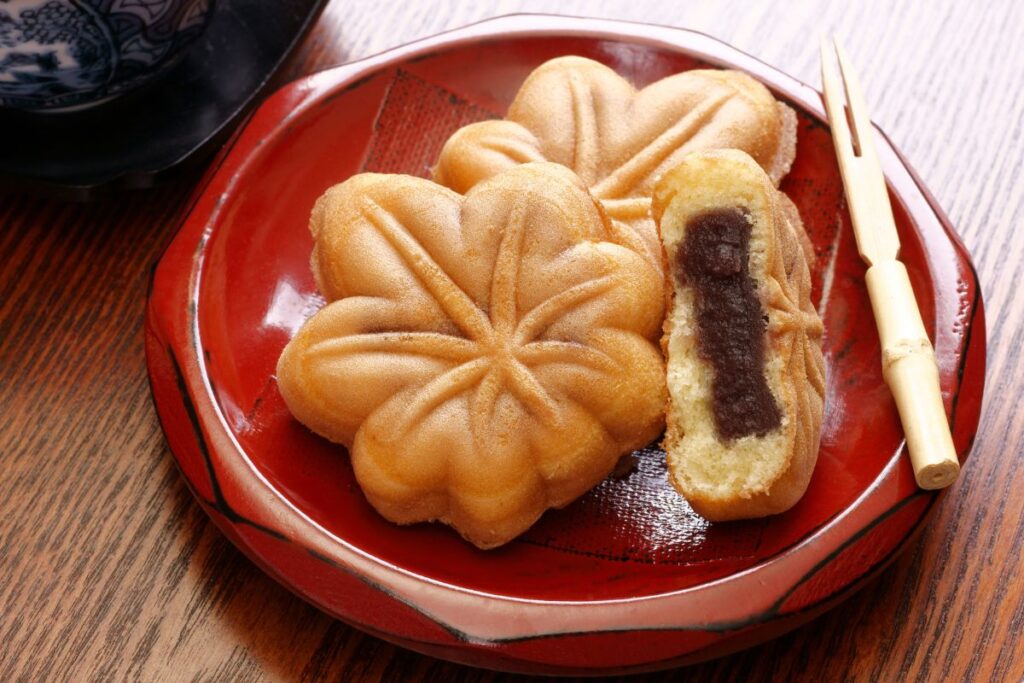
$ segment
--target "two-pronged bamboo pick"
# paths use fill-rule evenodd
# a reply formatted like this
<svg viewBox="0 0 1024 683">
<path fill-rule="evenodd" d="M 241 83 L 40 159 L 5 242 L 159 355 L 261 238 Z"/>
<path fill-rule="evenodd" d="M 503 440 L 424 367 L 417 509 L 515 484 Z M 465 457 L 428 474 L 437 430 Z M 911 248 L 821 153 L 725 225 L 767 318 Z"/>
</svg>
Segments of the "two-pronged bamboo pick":
<svg viewBox="0 0 1024 683">
<path fill-rule="evenodd" d="M 883 373 L 897 404 L 917 482 L 924 489 L 944 488 L 956 480 L 960 470 L 941 396 L 934 350 L 927 336 L 906 269 L 898 259 L 900 246 L 885 183 L 872 138 L 872 128 L 860 86 L 844 51 L 837 41 L 835 46 L 842 75 L 838 74 L 830 59 L 828 46 L 821 40 L 822 76 L 826 105 L 859 253 L 868 266 L 866 282 L 881 341 Z M 850 114 L 848 122 L 842 91 Z"/>
</svg>

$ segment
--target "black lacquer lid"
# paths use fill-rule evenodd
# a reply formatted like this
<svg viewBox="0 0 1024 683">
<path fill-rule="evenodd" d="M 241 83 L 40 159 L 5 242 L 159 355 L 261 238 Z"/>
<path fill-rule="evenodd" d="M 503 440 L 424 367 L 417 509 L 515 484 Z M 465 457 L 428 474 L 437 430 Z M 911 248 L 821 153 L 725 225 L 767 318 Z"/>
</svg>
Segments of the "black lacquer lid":
<svg viewBox="0 0 1024 683">
<path fill-rule="evenodd" d="M 292 0 L 272 3 L 265 0 L 219 0 L 204 34 L 186 50 L 179 62 L 159 81 L 105 103 L 77 111 L 42 113 L 0 108 L 0 187 L 31 187 L 50 195 L 85 200 L 104 189 L 149 187 L 179 167 L 204 161 L 236 125 L 316 19 L 326 0 Z"/>
</svg>

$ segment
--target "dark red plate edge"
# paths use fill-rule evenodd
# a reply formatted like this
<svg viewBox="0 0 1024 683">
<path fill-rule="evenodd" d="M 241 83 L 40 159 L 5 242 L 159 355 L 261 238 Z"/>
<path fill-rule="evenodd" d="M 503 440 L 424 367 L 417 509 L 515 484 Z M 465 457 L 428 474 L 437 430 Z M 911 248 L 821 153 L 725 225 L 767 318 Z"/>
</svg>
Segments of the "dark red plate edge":
<svg viewBox="0 0 1024 683">
<path fill-rule="evenodd" d="M 306 77 L 284 87 L 274 94 L 257 111 L 253 118 L 224 149 L 213 166 L 209 170 L 194 195 L 189 212 L 183 220 L 178 234 L 175 238 L 174 244 L 182 240 L 185 227 L 196 216 L 204 194 L 215 176 L 219 175 L 221 168 L 234 147 L 261 115 L 269 119 L 272 102 L 279 105 L 278 109 L 293 109 L 292 113 L 269 127 L 272 132 L 287 125 L 288 120 L 302 112 L 307 104 L 316 104 L 309 100 L 314 90 L 325 87 L 337 91 L 329 95 L 320 95 L 316 97 L 326 99 L 358 83 L 359 79 L 347 79 L 341 74 L 351 72 L 365 75 L 394 60 L 414 58 L 439 47 L 450 47 L 463 42 L 473 42 L 490 38 L 499 38 L 500 34 L 485 36 L 477 34 L 465 36 L 456 40 L 444 40 L 445 36 L 455 33 L 463 33 L 472 28 L 490 24 L 495 28 L 511 20 L 518 23 L 524 20 L 545 22 L 545 24 L 531 27 L 518 26 L 515 33 L 522 35 L 563 35 L 567 33 L 584 36 L 620 39 L 624 36 L 611 28 L 624 25 L 662 32 L 668 31 L 699 36 L 715 43 L 720 47 L 743 58 L 739 61 L 751 60 L 776 74 L 818 97 L 818 93 L 808 86 L 712 37 L 698 32 L 668 27 L 658 27 L 632 22 L 623 22 L 604 20 L 591 20 L 575 17 L 521 14 L 485 20 L 472 25 L 444 33 L 384 52 L 350 64 Z M 971 283 L 976 295 L 972 304 L 972 313 L 966 329 L 963 347 L 960 352 L 961 367 L 958 378 L 962 388 L 964 368 L 968 355 L 967 351 L 973 349 L 971 334 L 977 322 L 981 322 L 981 362 L 984 362 L 984 322 L 983 303 L 977 277 L 965 249 L 946 218 L 912 170 L 894 148 L 891 149 L 900 159 L 918 191 L 923 195 L 930 208 L 955 249 L 959 266 L 967 269 Z M 636 42 L 646 41 L 658 46 L 674 50 L 683 50 L 691 54 L 696 54 L 710 62 L 722 65 L 740 66 L 740 64 L 730 65 L 714 55 L 699 53 L 688 47 L 683 47 L 676 43 L 641 36 L 626 34 L 626 37 Z M 153 335 L 154 339 L 159 340 L 161 336 L 157 330 L 167 332 L 160 324 L 160 316 L 153 306 L 147 306 L 147 335 Z M 798 96 L 790 98 L 799 102 L 801 107 L 821 117 L 821 102 Z M 913 533 L 930 511 L 938 498 L 936 494 L 916 492 L 912 495 L 923 495 L 932 498 L 919 519 L 911 525 L 909 533 Z M 546 24 L 553 21 L 558 23 L 571 22 L 579 22 L 584 25 L 554 28 Z M 150 367 L 151 382 L 154 380 L 150 355 L 153 351 L 147 343 L 147 362 Z M 207 507 L 210 501 L 204 500 L 193 482 L 189 481 L 190 486 Z M 250 155 L 271 135 L 256 140 Z M 159 265 L 154 270 L 151 290 L 155 287 L 159 272 Z M 819 568 L 817 568 L 798 581 L 797 585 L 809 579 Z M 521 600 L 498 595 L 488 596 L 500 600 Z M 204 221 L 204 228 L 217 214 L 214 206 L 208 221 Z M 222 529 L 230 523 L 227 518 L 217 523 Z M 978 384 L 979 392 L 979 403 L 984 376 L 982 371 L 981 380 Z M 877 480 L 863 495 L 869 494 L 878 485 Z M 646 596 L 646 599 L 653 599 L 673 594 Z M 881 564 L 890 562 L 895 553 L 891 553 Z M 245 158 L 237 165 L 237 170 L 241 170 L 245 163 Z M 458 591 L 466 590 L 458 586 L 446 587 Z M 425 577 L 417 577 L 423 580 L 437 584 L 437 582 Z M 707 630 L 707 623 L 693 628 Z M 806 539 L 802 544 L 814 541 L 814 535 Z M 731 623 L 726 626 L 733 629 L 741 624 Z M 566 633 L 556 633 L 549 636 L 571 635 Z M 327 85 L 318 85 L 319 80 L 325 80 Z M 283 106 L 287 100 L 291 101 L 290 107 Z M 875 571 L 873 566 L 863 576 Z M 196 349 L 190 343 L 184 347 Z M 309 600 L 317 601 L 309 596 L 302 596 Z M 754 571 L 764 564 L 756 567 L 746 571 Z M 753 619 L 748 623 L 756 623 L 759 619 Z M 810 605 L 806 609 L 813 609 L 816 605 Z M 505 642 L 502 638 L 492 642 Z M 160 423 L 165 426 L 162 414 Z M 966 451 L 961 456 L 962 460 L 967 455 Z M 819 602 L 829 601 L 830 596 Z M 973 342 L 979 342 L 975 334 Z M 247 548 L 242 547 L 247 553 L 251 555 Z M 175 245 L 168 246 L 168 252 Z M 845 544 L 835 551 L 841 551 Z M 542 603 L 545 601 L 524 601 Z M 721 581 L 729 581 L 730 576 Z M 771 557 L 766 563 L 775 560 Z M 346 79 L 353 81 L 345 84 Z M 847 543 L 854 542 L 852 537 Z M 970 426 L 976 429 L 976 423 Z M 905 499 L 898 504 L 906 503 Z M 160 409 L 157 403 L 158 415 Z M 542 635 L 533 637 L 547 637 Z"/>
</svg>

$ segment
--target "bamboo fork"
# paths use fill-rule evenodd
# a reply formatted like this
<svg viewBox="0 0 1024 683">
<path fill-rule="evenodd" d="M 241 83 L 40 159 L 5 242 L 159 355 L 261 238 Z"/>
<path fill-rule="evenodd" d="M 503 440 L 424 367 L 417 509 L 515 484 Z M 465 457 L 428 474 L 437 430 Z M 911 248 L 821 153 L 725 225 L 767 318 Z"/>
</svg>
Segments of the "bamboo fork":
<svg viewBox="0 0 1024 683">
<path fill-rule="evenodd" d="M 924 489 L 939 489 L 950 485 L 958 476 L 960 468 L 940 392 L 938 369 L 933 348 L 927 336 L 905 266 L 898 260 L 900 245 L 884 180 L 872 137 L 872 128 L 859 82 L 841 45 L 836 40 L 835 49 L 842 75 L 838 74 L 829 57 L 828 45 L 821 39 L 822 77 L 825 101 L 859 252 L 867 265 L 866 282 L 881 341 L 883 375 L 894 396 L 904 430 L 917 484 Z M 844 90 L 850 116 L 848 121 L 841 94 Z"/>
</svg>

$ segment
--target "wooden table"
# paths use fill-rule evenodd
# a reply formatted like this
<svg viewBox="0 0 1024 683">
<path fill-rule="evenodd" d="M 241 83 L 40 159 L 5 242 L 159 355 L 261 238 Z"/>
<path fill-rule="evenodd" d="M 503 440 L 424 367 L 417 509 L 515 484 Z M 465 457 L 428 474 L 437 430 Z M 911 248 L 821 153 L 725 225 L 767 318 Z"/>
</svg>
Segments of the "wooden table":
<svg viewBox="0 0 1024 683">
<path fill-rule="evenodd" d="M 151 265 L 171 237 L 199 171 L 162 187 L 79 205 L 0 193 L 0 680 L 492 680 L 506 677 L 422 657 L 362 634 L 316 611 L 267 577 L 225 540 L 194 502 L 173 464 L 149 398 L 143 355 L 143 304 Z M 1024 470 L 1015 459 L 1022 456 L 1024 373 L 1018 366 L 1018 349 L 1024 339 L 1024 307 L 1017 300 L 1024 264 L 1024 86 L 1024 4 L 932 2 L 797 3 L 695 2 L 563 2 L 557 6 L 564 13 L 640 20 L 703 29 L 810 83 L 818 84 L 817 35 L 830 32 L 842 36 L 862 76 L 875 118 L 920 172 L 972 252 L 983 283 L 989 322 L 989 368 L 986 406 L 972 457 L 919 542 L 859 596 L 808 626 L 754 650 L 659 678 L 726 681 L 791 680 L 1019 680 L 1024 673 L 1024 580 L 1020 558 L 1024 539 Z M 463 2 L 333 1 L 287 71 L 288 79 L 500 12 L 545 9 L 540 2 L 506 2 L 497 10 Z"/>
</svg>

